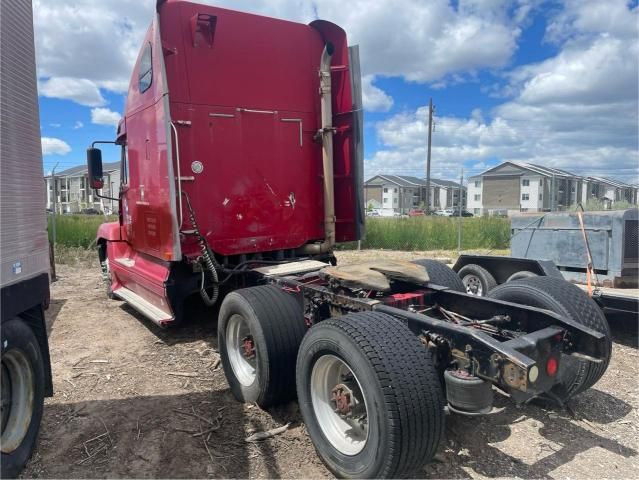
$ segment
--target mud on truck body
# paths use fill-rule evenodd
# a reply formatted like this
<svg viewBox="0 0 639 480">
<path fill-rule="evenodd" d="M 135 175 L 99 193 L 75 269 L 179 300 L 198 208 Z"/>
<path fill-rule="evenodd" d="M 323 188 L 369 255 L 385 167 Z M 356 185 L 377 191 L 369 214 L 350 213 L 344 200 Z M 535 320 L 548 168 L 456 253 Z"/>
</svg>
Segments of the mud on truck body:
<svg viewBox="0 0 639 480">
<path fill-rule="evenodd" d="M 18 475 L 31 455 L 35 446 L 43 411 L 44 397 L 53 394 L 48 342 L 43 308 L 49 305 L 49 251 L 43 186 L 43 173 L 31 1 L 3 0 L 0 4 L 0 55 L 3 59 L 0 74 L 0 296 L 1 375 L 0 392 L 1 397 L 0 478 L 12 478 Z"/>
<path fill-rule="evenodd" d="M 407 262 L 381 261 L 338 267 L 332 251 L 336 242 L 355 241 L 363 236 L 362 167 L 362 113 L 358 50 L 348 46 L 344 30 L 321 19 L 305 25 L 180 1 L 158 1 L 157 14 L 147 33 L 131 79 L 125 114 L 114 141 L 123 148 L 120 221 L 102 225 L 98 233 L 100 260 L 108 294 L 123 299 L 159 326 L 168 327 L 182 321 L 185 303 L 198 301 L 217 306 L 218 343 L 226 378 L 236 399 L 266 407 L 297 398 L 307 429 L 321 459 L 336 476 L 367 478 L 406 475 L 433 457 L 444 432 L 445 409 L 469 416 L 490 413 L 496 388 L 521 403 L 543 395 L 560 403 L 594 384 L 606 370 L 612 346 L 605 318 L 586 295 L 561 279 L 545 278 L 539 283 L 520 282 L 520 290 L 549 299 L 544 308 L 517 304 L 517 292 L 498 300 L 467 295 L 459 277 L 445 265 L 429 259 Z M 92 187 L 101 187 L 101 153 L 95 144 L 87 152 Z"/>
</svg>

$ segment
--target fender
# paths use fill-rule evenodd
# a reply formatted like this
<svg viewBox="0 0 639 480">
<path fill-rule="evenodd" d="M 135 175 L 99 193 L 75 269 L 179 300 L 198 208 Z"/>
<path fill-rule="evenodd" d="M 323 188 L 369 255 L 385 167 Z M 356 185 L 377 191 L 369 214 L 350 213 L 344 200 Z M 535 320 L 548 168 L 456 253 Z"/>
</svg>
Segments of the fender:
<svg viewBox="0 0 639 480">
<path fill-rule="evenodd" d="M 99 239 L 103 239 L 107 241 L 122 241 L 124 240 L 119 222 L 108 222 L 100 225 L 97 231 L 96 239 L 99 243 Z"/>
</svg>

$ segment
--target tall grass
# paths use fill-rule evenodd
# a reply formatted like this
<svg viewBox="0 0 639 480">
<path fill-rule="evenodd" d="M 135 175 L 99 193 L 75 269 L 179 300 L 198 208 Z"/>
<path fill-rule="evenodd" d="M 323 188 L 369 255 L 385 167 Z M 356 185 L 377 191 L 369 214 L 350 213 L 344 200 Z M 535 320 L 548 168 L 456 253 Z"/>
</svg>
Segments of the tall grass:
<svg viewBox="0 0 639 480">
<path fill-rule="evenodd" d="M 584 211 L 601 211 L 606 210 L 606 206 L 604 202 L 600 200 L 590 200 L 583 204 L 582 204 Z M 612 204 L 608 210 L 621 210 L 633 208 L 636 208 L 637 206 L 626 201 L 617 201 Z M 578 209 L 576 205 L 570 208 L 571 211 L 575 211 Z"/>
<path fill-rule="evenodd" d="M 413 218 L 367 218 L 366 227 L 366 238 L 362 242 L 362 248 L 401 250 L 455 250 L 458 244 L 458 218 L 436 217 L 415 217 Z M 503 249 L 509 247 L 510 231 L 510 219 L 491 217 L 477 217 L 473 218 L 462 218 L 462 249 Z M 109 217 L 106 221 L 103 215 L 56 215 L 56 230 L 57 244 L 69 247 L 89 248 L 93 244 L 99 225 L 107 221 L 116 221 L 117 217 Z M 342 244 L 339 248 L 354 248 L 354 244 Z M 49 235 L 52 235 L 51 216 L 49 214 Z"/>
<path fill-rule="evenodd" d="M 412 218 L 368 218 L 366 224 L 366 238 L 362 242 L 362 248 L 402 250 L 452 250 L 458 247 L 458 218 L 440 217 L 414 217 Z M 510 219 L 491 217 L 478 217 L 476 218 L 462 218 L 462 249 L 503 249 L 509 247 L 510 233 Z"/>
<path fill-rule="evenodd" d="M 98 227 L 101 223 L 118 220 L 116 216 L 107 217 L 107 219 L 102 215 L 79 215 L 56 215 L 56 244 L 68 247 L 76 247 L 89 248 L 95 240 Z M 52 238 L 52 226 L 53 216 L 48 214 L 48 229 L 50 241 Z"/>
</svg>

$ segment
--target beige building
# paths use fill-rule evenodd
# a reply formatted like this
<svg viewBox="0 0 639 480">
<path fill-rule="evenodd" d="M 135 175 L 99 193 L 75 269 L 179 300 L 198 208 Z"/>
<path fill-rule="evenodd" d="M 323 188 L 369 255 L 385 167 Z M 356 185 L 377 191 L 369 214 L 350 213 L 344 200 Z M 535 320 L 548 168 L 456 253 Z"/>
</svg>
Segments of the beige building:
<svg viewBox="0 0 639 480">
<path fill-rule="evenodd" d="M 92 208 L 108 214 L 118 213 L 118 204 L 117 200 L 102 199 L 96 196 L 93 190 L 89 188 L 87 166 L 78 166 L 59 172 L 55 173 L 55 185 L 56 199 L 54 203 L 54 183 L 51 175 L 45 176 L 46 206 L 47 210 L 53 210 L 54 204 L 58 213 L 79 213 L 86 209 Z M 103 196 L 117 198 L 120 185 L 120 162 L 103 163 L 104 183 L 104 188 L 97 192 Z"/>
<path fill-rule="evenodd" d="M 621 200 L 637 205 L 637 188 L 615 180 L 595 177 L 580 177 L 564 170 L 521 162 L 505 162 L 478 175 L 469 178 L 467 203 L 469 211 L 477 215 L 508 215 L 514 212 L 560 211 L 593 200 L 601 201 L 610 205 Z"/>
<path fill-rule="evenodd" d="M 376 175 L 364 183 L 364 190 L 365 206 L 367 210 L 373 209 L 378 210 L 384 215 L 401 214 L 408 214 L 410 210 L 422 208 L 426 203 L 426 179 L 410 176 L 386 175 Z M 460 192 L 461 190 L 462 206 L 466 203 L 466 189 L 455 182 L 446 180 L 431 179 L 430 192 L 430 205 L 432 211 L 442 209 L 456 208 L 459 204 Z"/>
</svg>

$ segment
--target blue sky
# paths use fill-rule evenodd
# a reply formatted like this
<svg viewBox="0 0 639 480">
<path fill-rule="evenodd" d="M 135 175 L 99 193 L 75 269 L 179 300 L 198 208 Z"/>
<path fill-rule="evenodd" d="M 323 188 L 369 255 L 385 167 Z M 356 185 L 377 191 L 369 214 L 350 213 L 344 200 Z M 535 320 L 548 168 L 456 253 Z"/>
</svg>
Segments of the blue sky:
<svg viewBox="0 0 639 480">
<path fill-rule="evenodd" d="M 307 23 L 318 16 L 344 26 L 351 42 L 360 44 L 365 102 L 365 169 L 367 177 L 377 173 L 424 175 L 428 100 L 431 96 L 436 106 L 432 169 L 434 177 L 455 179 L 463 167 L 467 177 L 504 160 L 526 161 L 565 169 L 578 174 L 606 176 L 634 183 L 638 181 L 637 121 L 638 48 L 637 1 L 455 0 L 337 1 L 301 2 L 297 0 L 222 0 L 214 4 Z M 145 30 L 152 17 L 154 2 L 67 0 L 34 1 L 34 11 L 45 173 L 59 162 L 58 171 L 84 162 L 84 151 L 93 139 L 113 139 L 118 115 L 122 113 L 129 74 Z"/>
</svg>

